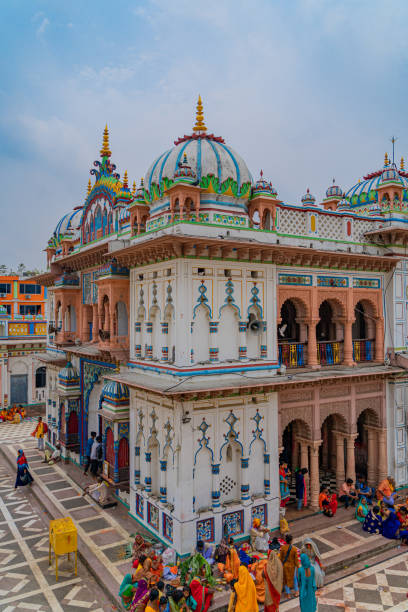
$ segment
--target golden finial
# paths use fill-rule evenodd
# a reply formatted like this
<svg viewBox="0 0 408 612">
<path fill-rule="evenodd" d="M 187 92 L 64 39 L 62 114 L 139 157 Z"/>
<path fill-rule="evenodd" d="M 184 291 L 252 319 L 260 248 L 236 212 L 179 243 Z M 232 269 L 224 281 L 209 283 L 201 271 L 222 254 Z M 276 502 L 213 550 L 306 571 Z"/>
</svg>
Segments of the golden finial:
<svg viewBox="0 0 408 612">
<path fill-rule="evenodd" d="M 405 169 L 404 161 L 404 157 L 401 157 L 400 166 L 400 170 L 404 171 Z"/>
<path fill-rule="evenodd" d="M 385 167 L 389 165 L 389 161 L 387 152 L 386 151 L 384 158 L 384 165 Z"/>
<path fill-rule="evenodd" d="M 204 122 L 203 107 L 201 96 L 199 95 L 197 104 L 196 109 L 196 123 L 194 127 L 193 126 L 193 131 L 198 132 L 205 132 L 207 129 Z"/>
<path fill-rule="evenodd" d="M 87 191 L 87 195 L 88 197 L 91 192 L 92 188 L 91 179 L 89 179 L 88 184 Z"/>
<path fill-rule="evenodd" d="M 144 187 L 144 179 L 142 176 L 141 181 L 141 187 Z"/>
<path fill-rule="evenodd" d="M 135 196 L 136 192 L 136 183 L 134 179 L 132 189 L 132 196 Z"/>
<path fill-rule="evenodd" d="M 103 139 L 103 144 L 100 153 L 102 157 L 109 157 L 111 156 L 111 152 L 109 146 L 109 135 L 107 123 L 104 130 Z"/>
<path fill-rule="evenodd" d="M 123 187 L 124 189 L 128 189 L 128 177 L 127 170 L 125 170 L 123 180 Z"/>
</svg>

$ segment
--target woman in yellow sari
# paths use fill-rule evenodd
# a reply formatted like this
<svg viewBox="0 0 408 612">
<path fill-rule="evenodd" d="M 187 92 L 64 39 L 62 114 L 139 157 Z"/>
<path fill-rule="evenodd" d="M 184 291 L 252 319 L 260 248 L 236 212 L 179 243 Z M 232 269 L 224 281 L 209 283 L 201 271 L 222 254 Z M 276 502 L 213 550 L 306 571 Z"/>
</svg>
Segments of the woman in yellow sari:
<svg viewBox="0 0 408 612">
<path fill-rule="evenodd" d="M 234 583 L 229 603 L 228 612 L 259 612 L 259 609 L 257 601 L 255 584 L 246 567 L 241 565 L 239 569 L 239 576 L 238 581 Z"/>
</svg>

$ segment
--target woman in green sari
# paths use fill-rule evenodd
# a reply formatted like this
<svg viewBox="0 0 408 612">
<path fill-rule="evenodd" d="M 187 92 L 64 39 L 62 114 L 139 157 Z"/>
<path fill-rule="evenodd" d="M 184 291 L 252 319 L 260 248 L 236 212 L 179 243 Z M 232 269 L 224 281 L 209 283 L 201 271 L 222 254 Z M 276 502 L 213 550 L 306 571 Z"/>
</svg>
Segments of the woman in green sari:
<svg viewBox="0 0 408 612">
<path fill-rule="evenodd" d="M 369 509 L 366 498 L 362 497 L 359 502 L 356 509 L 355 514 L 356 519 L 361 523 L 364 523 L 364 521 L 366 517 L 369 512 Z"/>
<path fill-rule="evenodd" d="M 134 595 L 137 589 L 137 581 L 136 576 L 129 573 L 130 574 L 126 574 L 121 584 L 119 591 L 119 595 L 121 598 L 123 607 L 126 609 L 129 609 L 131 603 Z"/>
</svg>

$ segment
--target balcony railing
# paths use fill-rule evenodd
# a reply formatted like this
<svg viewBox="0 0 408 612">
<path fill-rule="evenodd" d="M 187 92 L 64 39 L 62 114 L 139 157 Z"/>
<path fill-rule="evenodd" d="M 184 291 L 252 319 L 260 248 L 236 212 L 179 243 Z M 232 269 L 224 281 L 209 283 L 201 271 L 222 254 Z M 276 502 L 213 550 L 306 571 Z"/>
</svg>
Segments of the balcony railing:
<svg viewBox="0 0 408 612">
<path fill-rule="evenodd" d="M 375 342 L 374 340 L 353 340 L 353 360 L 356 362 L 366 362 L 374 360 Z"/>
<path fill-rule="evenodd" d="M 307 358 L 306 351 L 306 344 L 294 342 L 295 343 L 288 343 L 279 343 L 278 347 L 279 353 L 279 365 L 284 365 L 287 367 L 302 367 L 306 365 Z"/>
<path fill-rule="evenodd" d="M 328 342 L 318 342 L 317 347 L 317 356 L 318 362 L 322 365 L 333 365 L 341 363 L 343 360 L 342 350 L 343 348 L 343 341 L 330 341 Z"/>
</svg>

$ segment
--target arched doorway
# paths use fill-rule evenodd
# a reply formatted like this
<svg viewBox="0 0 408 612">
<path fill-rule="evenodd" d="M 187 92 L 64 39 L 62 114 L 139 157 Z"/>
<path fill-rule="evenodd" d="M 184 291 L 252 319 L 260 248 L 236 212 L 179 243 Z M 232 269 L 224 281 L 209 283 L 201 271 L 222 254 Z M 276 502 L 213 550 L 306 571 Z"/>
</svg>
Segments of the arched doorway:
<svg viewBox="0 0 408 612">
<path fill-rule="evenodd" d="M 362 411 L 357 420 L 357 435 L 355 443 L 355 454 L 356 472 L 357 478 L 369 479 L 369 471 L 373 472 L 376 467 L 374 464 L 376 458 L 368 456 L 377 450 L 374 443 L 369 451 L 369 436 L 374 435 L 379 427 L 379 419 L 377 413 L 372 409 L 369 408 L 363 411 Z M 369 463 L 371 463 L 370 468 L 372 469 L 369 470 Z"/>
<path fill-rule="evenodd" d="M 322 442 L 319 449 L 319 457 L 320 483 L 326 485 L 333 491 L 340 481 L 343 481 L 346 473 L 347 463 L 347 449 L 346 438 L 348 430 L 347 422 L 342 415 L 334 413 L 327 416 L 324 420 L 321 427 L 321 438 Z"/>
<path fill-rule="evenodd" d="M 119 440 L 118 459 L 119 481 L 129 481 L 129 446 L 127 438 L 123 437 Z"/>
<path fill-rule="evenodd" d="M 301 367 L 305 365 L 306 361 L 306 325 L 300 322 L 299 308 L 292 299 L 287 299 L 282 305 L 280 313 L 281 317 L 281 321 L 277 326 L 277 330 L 279 357 L 279 363 L 289 367 Z"/>
<path fill-rule="evenodd" d="M 75 410 L 71 411 L 68 419 L 67 428 L 67 445 L 74 445 L 78 443 L 78 416 Z"/>
<path fill-rule="evenodd" d="M 365 300 L 360 300 L 355 306 L 354 310 L 355 320 L 352 327 L 353 351 L 353 359 L 355 362 L 368 361 L 374 360 L 375 324 L 375 313 L 371 303 Z"/>
<path fill-rule="evenodd" d="M 316 337 L 318 348 L 318 360 L 321 365 L 334 365 L 343 361 L 343 340 L 344 332 L 342 322 L 343 310 L 337 302 L 330 300 L 324 300 L 319 307 L 319 321 L 316 327 Z"/>
<path fill-rule="evenodd" d="M 305 457 L 308 452 L 306 448 L 302 448 L 300 440 L 311 441 L 311 433 L 309 425 L 304 421 L 300 419 L 297 419 L 290 422 L 285 428 L 282 434 L 282 449 L 279 460 L 287 463 L 292 472 L 297 468 L 308 467 L 308 465 L 302 465 L 302 461 L 306 463 Z"/>
</svg>

